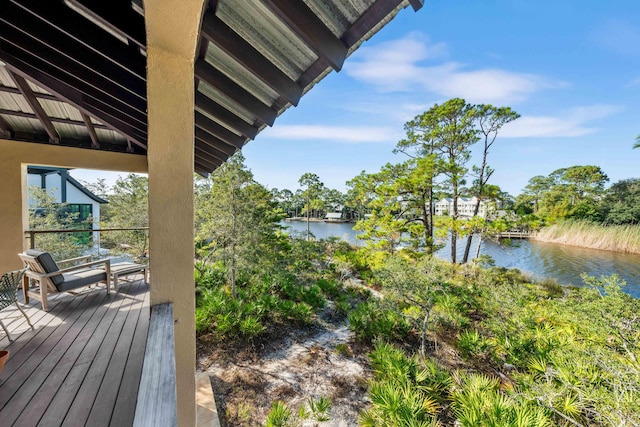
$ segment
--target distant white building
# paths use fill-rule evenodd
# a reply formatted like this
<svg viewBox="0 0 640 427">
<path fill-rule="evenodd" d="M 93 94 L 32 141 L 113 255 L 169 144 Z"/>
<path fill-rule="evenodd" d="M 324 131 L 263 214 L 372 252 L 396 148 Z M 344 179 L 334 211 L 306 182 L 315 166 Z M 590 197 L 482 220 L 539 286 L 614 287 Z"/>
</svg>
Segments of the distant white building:
<svg viewBox="0 0 640 427">
<path fill-rule="evenodd" d="M 325 221 L 328 222 L 344 222 L 342 212 L 328 212 L 325 217 Z"/>
<path fill-rule="evenodd" d="M 67 169 L 59 168 L 35 166 L 28 166 L 28 185 L 37 187 L 45 190 L 54 197 L 56 203 L 66 203 L 68 212 L 78 215 L 78 221 L 83 221 L 92 217 L 93 229 L 100 229 L 100 205 L 108 202 L 97 196 L 91 192 L 75 179 L 70 176 Z M 35 202 L 30 196 L 29 203 L 29 209 L 37 209 Z"/>
<path fill-rule="evenodd" d="M 459 217 L 464 218 L 472 218 L 477 201 L 477 197 L 468 198 L 460 197 L 457 204 Z M 453 198 L 444 198 L 434 203 L 434 209 L 435 215 L 450 215 L 453 211 Z M 479 207 L 478 216 L 485 217 L 491 203 L 484 200 L 482 200 Z"/>
</svg>

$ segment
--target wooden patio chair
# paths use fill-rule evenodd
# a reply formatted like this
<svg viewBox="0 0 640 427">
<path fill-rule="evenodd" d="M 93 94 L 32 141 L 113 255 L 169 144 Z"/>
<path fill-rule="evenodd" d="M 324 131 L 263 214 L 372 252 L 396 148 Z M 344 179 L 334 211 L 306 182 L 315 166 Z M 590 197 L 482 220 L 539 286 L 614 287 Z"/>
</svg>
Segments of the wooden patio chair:
<svg viewBox="0 0 640 427">
<path fill-rule="evenodd" d="M 16 305 L 18 309 L 25 318 L 32 330 L 34 328 L 30 321 L 30 320 L 17 301 L 17 292 L 25 273 L 26 267 L 25 269 L 13 271 L 6 273 L 0 278 L 0 311 L 14 304 Z M 13 341 L 8 330 L 0 318 L 0 325 L 6 334 L 10 342 Z"/>
<path fill-rule="evenodd" d="M 47 297 L 48 293 L 67 292 L 82 287 L 98 283 L 105 283 L 107 292 L 109 294 L 111 277 L 110 264 L 110 259 L 91 261 L 91 255 L 60 261 L 59 264 L 77 262 L 83 262 L 68 268 L 60 269 L 49 253 L 35 250 L 29 250 L 24 253 L 18 255 L 28 268 L 26 272 L 23 287 L 25 303 L 29 302 L 30 297 L 40 301 L 43 310 L 47 312 Z M 28 279 L 32 279 L 38 283 L 38 291 L 30 291 Z M 101 264 L 103 268 L 95 268 Z"/>
</svg>

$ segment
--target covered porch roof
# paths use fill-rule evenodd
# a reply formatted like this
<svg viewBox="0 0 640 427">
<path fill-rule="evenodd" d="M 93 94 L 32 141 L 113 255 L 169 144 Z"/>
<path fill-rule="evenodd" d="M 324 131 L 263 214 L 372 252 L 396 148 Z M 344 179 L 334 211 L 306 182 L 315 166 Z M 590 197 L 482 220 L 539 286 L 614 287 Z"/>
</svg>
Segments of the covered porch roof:
<svg viewBox="0 0 640 427">
<path fill-rule="evenodd" d="M 84 0 L 1 0 L 0 27 L 0 138 L 35 143 L 44 143 L 145 155 L 149 145 L 147 122 L 147 45 L 143 2 L 139 0 L 100 2 Z M 202 17 L 194 68 L 195 91 L 194 170 L 203 175 L 208 174 L 265 128 L 289 107 L 297 105 L 303 95 L 332 70 L 339 71 L 347 57 L 409 4 L 417 11 L 424 0 L 209 0 Z"/>
<path fill-rule="evenodd" d="M 18 253 L 25 249 L 24 232 L 29 228 L 26 213 L 26 164 L 141 172 L 149 174 L 149 241 L 150 263 L 154 278 L 149 291 L 152 309 L 170 304 L 172 312 L 168 318 L 170 341 L 175 342 L 175 368 L 173 398 L 166 399 L 168 408 L 177 395 L 177 421 L 180 426 L 195 425 L 195 300 L 193 282 L 193 172 L 207 175 L 293 105 L 297 105 L 301 97 L 332 70 L 339 70 L 347 57 L 405 7 L 421 8 L 423 0 L 143 0 L 117 0 L 106 2 L 83 0 L 0 0 L 0 175 L 4 197 L 0 207 L 0 271 L 18 268 Z M 173 424 L 170 419 L 154 413 L 161 421 L 148 421 L 146 425 Z"/>
</svg>

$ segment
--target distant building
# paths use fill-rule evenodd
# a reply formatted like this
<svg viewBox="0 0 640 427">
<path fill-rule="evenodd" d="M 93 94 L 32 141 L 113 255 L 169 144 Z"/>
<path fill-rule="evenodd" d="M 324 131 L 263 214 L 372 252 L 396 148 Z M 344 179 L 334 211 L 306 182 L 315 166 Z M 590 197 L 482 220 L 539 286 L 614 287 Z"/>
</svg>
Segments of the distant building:
<svg viewBox="0 0 640 427">
<path fill-rule="evenodd" d="M 477 201 L 477 197 L 468 198 L 460 197 L 457 204 L 459 217 L 464 218 L 472 218 Z M 443 198 L 434 204 L 434 211 L 435 215 L 450 215 L 453 211 L 453 198 Z M 485 200 L 482 200 L 479 207 L 478 216 L 485 218 L 491 204 L 492 203 Z"/>
<path fill-rule="evenodd" d="M 325 219 L 326 222 L 346 222 L 344 221 L 342 212 L 330 212 L 326 214 Z"/>
<path fill-rule="evenodd" d="M 33 166 L 28 166 L 28 185 L 38 187 L 45 190 L 55 198 L 56 203 L 67 203 L 67 212 L 78 214 L 77 221 L 83 221 L 92 217 L 93 228 L 96 229 L 100 228 L 100 205 L 108 202 L 97 196 L 91 192 L 75 179 L 69 175 L 68 169 L 60 168 Z M 29 207 L 32 209 L 37 209 L 34 199 L 29 198 Z"/>
</svg>

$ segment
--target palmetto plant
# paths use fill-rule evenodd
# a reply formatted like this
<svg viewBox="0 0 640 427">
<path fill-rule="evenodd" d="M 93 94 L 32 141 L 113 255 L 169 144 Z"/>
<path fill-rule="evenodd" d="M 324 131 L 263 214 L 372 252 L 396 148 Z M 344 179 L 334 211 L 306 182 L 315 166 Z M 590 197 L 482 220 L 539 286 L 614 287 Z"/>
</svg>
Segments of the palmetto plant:
<svg viewBox="0 0 640 427">
<path fill-rule="evenodd" d="M 447 394 L 451 384 L 449 375 L 433 361 L 423 361 L 415 357 L 406 357 L 403 351 L 387 343 L 378 343 L 374 351 L 370 354 L 370 358 L 375 377 L 370 386 L 369 394 L 372 404 L 371 408 L 361 414 L 360 420 L 361 426 L 384 426 L 389 427 L 412 426 L 440 426 L 437 416 L 441 409 L 440 403 Z"/>
<path fill-rule="evenodd" d="M 541 427 L 553 425 L 549 416 L 544 409 L 534 403 L 519 401 L 500 390 L 500 380 L 481 374 L 469 374 L 459 373 L 453 377 L 457 380 L 452 394 L 453 402 L 453 412 L 462 427 Z"/>
<path fill-rule="evenodd" d="M 290 420 L 292 416 L 291 411 L 283 401 L 277 401 L 272 404 L 272 407 L 266 418 L 265 427 L 285 427 Z"/>
</svg>

